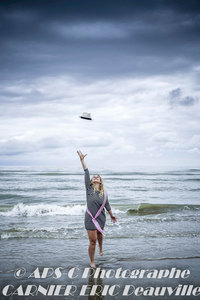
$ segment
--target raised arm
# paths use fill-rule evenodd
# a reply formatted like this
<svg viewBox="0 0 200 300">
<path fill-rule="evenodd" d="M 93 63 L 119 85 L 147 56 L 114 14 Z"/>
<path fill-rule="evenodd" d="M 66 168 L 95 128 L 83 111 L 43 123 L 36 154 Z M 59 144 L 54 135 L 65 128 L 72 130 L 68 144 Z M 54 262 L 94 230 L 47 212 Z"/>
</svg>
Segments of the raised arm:
<svg viewBox="0 0 200 300">
<path fill-rule="evenodd" d="M 84 159 L 87 154 L 83 155 L 81 151 L 79 151 L 81 150 L 77 151 L 78 155 L 79 155 L 82 166 L 84 170 L 87 169 L 86 165 L 84 161 Z"/>
<path fill-rule="evenodd" d="M 88 167 L 87 169 L 86 165 L 84 161 L 84 157 L 88 154 L 83 155 L 81 151 L 77 151 L 78 155 L 79 155 L 82 166 L 85 173 L 85 186 L 86 188 L 90 188 L 91 183 L 90 181 L 90 177 Z"/>
</svg>

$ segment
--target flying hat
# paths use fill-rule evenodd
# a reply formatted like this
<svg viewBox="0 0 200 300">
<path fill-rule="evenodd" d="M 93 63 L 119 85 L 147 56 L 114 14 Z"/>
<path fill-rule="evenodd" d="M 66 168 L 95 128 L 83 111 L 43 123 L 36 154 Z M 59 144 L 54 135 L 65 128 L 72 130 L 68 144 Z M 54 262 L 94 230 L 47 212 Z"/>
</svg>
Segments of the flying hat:
<svg viewBox="0 0 200 300">
<path fill-rule="evenodd" d="M 80 115 L 80 118 L 88 120 L 92 120 L 91 115 L 90 113 L 84 112 L 83 113 L 81 117 Z"/>
</svg>

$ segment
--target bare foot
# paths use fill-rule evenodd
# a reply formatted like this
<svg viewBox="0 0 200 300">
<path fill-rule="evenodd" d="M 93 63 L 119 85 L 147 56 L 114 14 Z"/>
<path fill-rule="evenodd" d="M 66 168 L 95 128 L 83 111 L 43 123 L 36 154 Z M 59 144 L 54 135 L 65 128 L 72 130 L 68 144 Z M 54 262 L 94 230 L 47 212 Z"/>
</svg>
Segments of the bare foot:
<svg viewBox="0 0 200 300">
<path fill-rule="evenodd" d="M 103 256 L 103 250 L 99 248 L 99 252 L 100 256 Z"/>
<path fill-rule="evenodd" d="M 96 267 L 94 262 L 91 262 L 90 266 L 92 267 L 90 268 L 95 268 Z"/>
</svg>

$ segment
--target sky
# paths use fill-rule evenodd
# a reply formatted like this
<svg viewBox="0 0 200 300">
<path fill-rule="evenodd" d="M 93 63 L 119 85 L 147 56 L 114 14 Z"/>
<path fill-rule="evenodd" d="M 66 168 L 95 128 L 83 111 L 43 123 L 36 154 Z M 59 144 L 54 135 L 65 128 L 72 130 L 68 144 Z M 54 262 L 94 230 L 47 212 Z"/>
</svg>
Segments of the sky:
<svg viewBox="0 0 200 300">
<path fill-rule="evenodd" d="M 100 170 L 131 171 L 144 168 L 157 169 L 165 167 L 170 169 L 183 168 L 200 168 L 200 65 L 200 0 L 89 0 L 15 0 L 2 0 L 0 6 L 0 120 L 0 167 L 20 166 L 72 170 L 82 170 L 76 150 L 80 150 L 87 155 L 85 159 L 87 167 L 95 172 Z M 91 113 L 92 121 L 80 119 L 83 112 Z"/>
</svg>

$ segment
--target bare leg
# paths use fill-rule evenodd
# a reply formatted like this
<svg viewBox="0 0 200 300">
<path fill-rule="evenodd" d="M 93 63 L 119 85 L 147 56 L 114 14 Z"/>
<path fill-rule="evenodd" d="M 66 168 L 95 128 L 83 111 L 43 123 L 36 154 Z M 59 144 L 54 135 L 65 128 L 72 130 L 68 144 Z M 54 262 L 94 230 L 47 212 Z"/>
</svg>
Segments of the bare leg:
<svg viewBox="0 0 200 300">
<path fill-rule="evenodd" d="M 102 246 L 103 240 L 103 236 L 98 230 L 97 233 L 97 238 L 99 246 L 99 253 L 102 257 L 103 255 L 103 251 Z"/>
<path fill-rule="evenodd" d="M 89 243 L 88 253 L 91 261 L 91 267 L 95 268 L 95 263 L 94 259 L 95 255 L 95 250 L 97 238 L 97 230 L 87 230 L 88 233 Z"/>
</svg>

